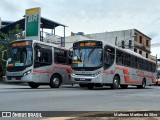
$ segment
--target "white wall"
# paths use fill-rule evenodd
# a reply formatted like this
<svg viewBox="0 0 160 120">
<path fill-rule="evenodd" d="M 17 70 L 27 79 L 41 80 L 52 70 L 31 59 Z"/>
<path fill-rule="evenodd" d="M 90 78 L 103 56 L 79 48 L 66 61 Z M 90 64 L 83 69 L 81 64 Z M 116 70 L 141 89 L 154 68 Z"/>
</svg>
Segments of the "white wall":
<svg viewBox="0 0 160 120">
<path fill-rule="evenodd" d="M 85 35 L 88 37 L 94 39 L 105 41 L 109 42 L 111 44 L 115 45 L 116 38 L 117 40 L 117 46 L 121 46 L 121 44 L 123 40 L 125 41 L 125 45 L 128 45 L 129 44 L 129 40 L 132 40 L 132 46 L 134 43 L 134 36 L 133 38 L 134 34 L 134 29 L 129 30 L 117 31 L 110 32 L 96 33 Z M 128 46 L 125 46 L 125 48 L 128 48 Z M 132 50 L 134 50 L 134 47 L 132 47 Z"/>
</svg>

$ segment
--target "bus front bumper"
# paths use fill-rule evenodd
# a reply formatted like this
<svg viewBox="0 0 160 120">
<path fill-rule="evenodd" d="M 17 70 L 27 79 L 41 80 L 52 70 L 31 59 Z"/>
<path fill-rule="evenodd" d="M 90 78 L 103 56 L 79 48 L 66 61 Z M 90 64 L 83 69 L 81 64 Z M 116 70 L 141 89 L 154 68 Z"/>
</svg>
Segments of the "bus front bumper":
<svg viewBox="0 0 160 120">
<path fill-rule="evenodd" d="M 71 81 L 75 83 L 102 83 L 102 74 L 100 74 L 93 76 L 81 75 L 71 74 Z"/>
<path fill-rule="evenodd" d="M 25 76 L 6 76 L 4 80 L 4 82 L 18 82 L 16 83 L 25 82 L 32 82 L 32 74 L 29 74 Z"/>
</svg>

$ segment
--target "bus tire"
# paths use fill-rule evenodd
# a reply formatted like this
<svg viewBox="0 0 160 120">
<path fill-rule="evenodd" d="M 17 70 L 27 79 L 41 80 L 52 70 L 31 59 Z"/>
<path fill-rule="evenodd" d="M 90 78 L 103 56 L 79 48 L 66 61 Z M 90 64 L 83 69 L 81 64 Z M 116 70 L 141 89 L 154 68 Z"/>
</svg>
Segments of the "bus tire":
<svg viewBox="0 0 160 120">
<path fill-rule="evenodd" d="M 50 87 L 53 88 L 59 88 L 62 82 L 62 80 L 60 76 L 58 75 L 53 75 L 50 80 Z"/>
<path fill-rule="evenodd" d="M 121 85 L 119 86 L 123 89 L 127 89 L 128 87 L 128 85 Z"/>
<path fill-rule="evenodd" d="M 79 84 L 79 85 L 81 88 L 86 87 L 87 87 L 87 84 Z"/>
<path fill-rule="evenodd" d="M 112 89 L 118 89 L 120 84 L 120 80 L 118 76 L 116 76 L 118 75 L 114 76 L 113 80 L 113 84 L 111 86 Z"/>
<path fill-rule="evenodd" d="M 141 89 L 145 88 L 146 84 L 146 80 L 144 79 L 143 78 L 142 85 L 138 85 L 137 88 Z"/>
<path fill-rule="evenodd" d="M 91 83 L 87 85 L 88 89 L 93 89 L 95 85 Z"/>
<path fill-rule="evenodd" d="M 28 82 L 28 85 L 32 88 L 38 88 L 39 86 L 39 84 L 37 83 L 32 82 Z"/>
</svg>

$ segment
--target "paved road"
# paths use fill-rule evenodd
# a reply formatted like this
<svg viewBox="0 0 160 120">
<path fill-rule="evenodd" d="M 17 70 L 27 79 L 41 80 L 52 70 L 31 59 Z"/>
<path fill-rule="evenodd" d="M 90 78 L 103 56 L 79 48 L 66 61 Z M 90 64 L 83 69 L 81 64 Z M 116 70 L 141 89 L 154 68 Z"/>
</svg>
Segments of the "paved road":
<svg viewBox="0 0 160 120">
<path fill-rule="evenodd" d="M 100 88 L 96 88 L 92 90 L 84 89 L 80 88 L 77 86 L 62 86 L 61 88 L 57 89 L 52 89 L 51 90 L 49 86 L 41 86 L 37 89 L 31 89 L 27 86 L 19 85 L 12 85 L 0 84 L 0 111 L 117 111 L 126 110 L 124 111 L 133 110 L 160 110 L 160 86 L 149 86 L 145 89 L 138 89 L 135 87 L 130 87 L 127 89 L 123 89 L 113 90 L 108 87 Z"/>
</svg>

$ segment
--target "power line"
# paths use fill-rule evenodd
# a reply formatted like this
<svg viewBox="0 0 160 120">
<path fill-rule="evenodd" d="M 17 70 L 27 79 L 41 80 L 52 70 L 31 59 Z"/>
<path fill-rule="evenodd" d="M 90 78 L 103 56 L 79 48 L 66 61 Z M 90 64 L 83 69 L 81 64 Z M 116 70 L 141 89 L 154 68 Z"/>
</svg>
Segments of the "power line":
<svg viewBox="0 0 160 120">
<path fill-rule="evenodd" d="M 151 47 L 160 47 L 160 43 L 153 43 L 155 44 L 151 44 Z"/>
<path fill-rule="evenodd" d="M 152 21 L 152 22 L 145 26 L 140 30 L 142 30 L 147 27 L 151 25 L 153 24 L 151 23 L 154 23 L 160 20 L 160 18 L 158 18 Z"/>
</svg>

